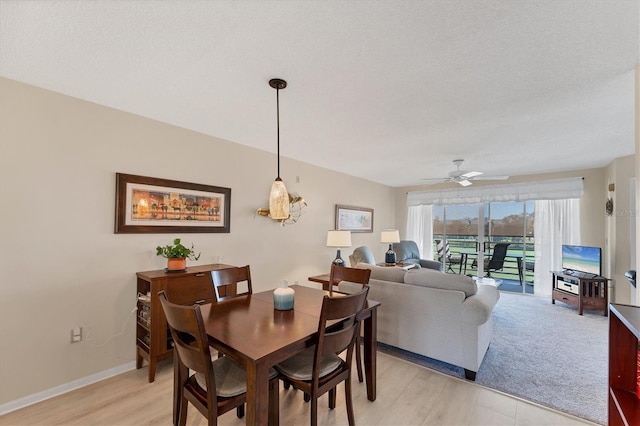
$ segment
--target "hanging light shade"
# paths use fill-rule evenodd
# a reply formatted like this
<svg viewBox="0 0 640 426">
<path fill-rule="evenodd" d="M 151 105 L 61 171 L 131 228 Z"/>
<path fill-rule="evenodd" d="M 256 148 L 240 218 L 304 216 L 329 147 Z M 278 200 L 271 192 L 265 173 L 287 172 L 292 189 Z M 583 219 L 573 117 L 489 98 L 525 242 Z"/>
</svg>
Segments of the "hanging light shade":
<svg viewBox="0 0 640 426">
<path fill-rule="evenodd" d="M 286 88 L 287 82 L 281 79 L 272 79 L 268 82 L 270 86 L 276 89 L 277 109 L 277 177 L 272 186 L 269 199 L 269 207 L 270 217 L 275 220 L 286 219 L 289 217 L 289 195 L 283 182 L 279 175 L 280 169 L 280 153 L 279 148 L 280 142 L 279 119 L 279 90 Z"/>
</svg>

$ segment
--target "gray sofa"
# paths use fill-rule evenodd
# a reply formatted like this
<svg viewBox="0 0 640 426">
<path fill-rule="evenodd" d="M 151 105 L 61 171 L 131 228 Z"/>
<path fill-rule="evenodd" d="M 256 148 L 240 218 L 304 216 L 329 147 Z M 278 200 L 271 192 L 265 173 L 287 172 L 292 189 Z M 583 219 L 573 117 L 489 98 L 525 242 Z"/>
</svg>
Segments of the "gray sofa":
<svg viewBox="0 0 640 426">
<path fill-rule="evenodd" d="M 405 270 L 401 268 L 378 266 L 359 262 L 355 267 L 371 269 L 369 298 L 382 303 L 378 311 L 377 338 L 380 342 L 464 368 L 467 380 L 474 380 L 491 340 L 493 327 L 492 312 L 499 298 L 499 292 L 496 287 L 489 285 L 476 285 L 475 281 L 465 275 L 447 274 L 428 268 Z M 362 285 L 342 281 L 339 285 L 339 290 L 350 293 L 360 290 Z"/>
</svg>

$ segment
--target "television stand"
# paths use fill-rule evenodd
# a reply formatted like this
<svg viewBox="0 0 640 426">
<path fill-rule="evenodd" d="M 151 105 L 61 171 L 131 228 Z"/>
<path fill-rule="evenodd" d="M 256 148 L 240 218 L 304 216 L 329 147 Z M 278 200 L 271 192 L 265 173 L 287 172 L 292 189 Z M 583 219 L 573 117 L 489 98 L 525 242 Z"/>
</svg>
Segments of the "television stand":
<svg viewBox="0 0 640 426">
<path fill-rule="evenodd" d="M 608 316 L 608 283 L 609 279 L 601 276 L 593 276 L 590 274 L 570 274 L 564 271 L 553 271 L 552 305 L 557 300 L 578 308 L 578 314 L 583 315 L 583 309 L 594 310 L 602 310 L 604 316 Z"/>
</svg>

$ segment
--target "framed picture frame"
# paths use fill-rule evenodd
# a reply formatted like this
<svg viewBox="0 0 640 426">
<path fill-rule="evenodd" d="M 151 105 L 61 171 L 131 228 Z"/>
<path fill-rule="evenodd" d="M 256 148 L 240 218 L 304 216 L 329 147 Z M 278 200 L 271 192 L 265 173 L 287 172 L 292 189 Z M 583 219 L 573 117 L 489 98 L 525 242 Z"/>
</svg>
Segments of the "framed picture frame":
<svg viewBox="0 0 640 426">
<path fill-rule="evenodd" d="M 373 232 L 374 209 L 369 208 L 359 207 L 340 205 L 336 205 L 335 210 L 335 230 L 347 230 L 353 232 Z"/>
<path fill-rule="evenodd" d="M 222 187 L 127 174 L 116 172 L 115 229 L 115 233 L 230 233 L 230 221 L 231 189 Z"/>
</svg>

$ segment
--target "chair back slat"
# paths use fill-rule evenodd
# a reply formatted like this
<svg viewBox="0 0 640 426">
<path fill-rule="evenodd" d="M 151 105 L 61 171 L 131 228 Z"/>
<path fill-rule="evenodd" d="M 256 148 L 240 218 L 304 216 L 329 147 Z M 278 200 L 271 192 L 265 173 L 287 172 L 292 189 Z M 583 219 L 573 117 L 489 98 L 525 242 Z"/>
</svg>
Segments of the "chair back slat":
<svg viewBox="0 0 640 426">
<path fill-rule="evenodd" d="M 318 335 L 318 342 L 316 346 L 316 356 L 314 360 L 318 368 L 322 355 L 332 353 L 337 354 L 347 349 L 352 350 L 358 328 L 357 314 L 364 309 L 367 295 L 370 287 L 366 284 L 361 291 L 347 296 L 339 297 L 324 296 L 319 324 Z M 349 365 L 352 360 L 348 359 Z"/>
<path fill-rule="evenodd" d="M 449 243 L 445 240 L 434 240 L 436 241 L 436 245 L 438 261 L 439 261 L 444 264 L 445 259 L 449 259 L 451 256 L 451 252 Z"/>
<path fill-rule="evenodd" d="M 333 292 L 333 287 L 338 285 L 342 281 L 347 281 L 362 284 L 364 288 L 369 282 L 371 270 L 367 268 L 354 268 L 332 265 L 330 273 L 330 281 L 329 291 L 331 296 Z"/>
<path fill-rule="evenodd" d="M 213 380 L 213 368 L 211 362 L 211 355 L 205 330 L 202 316 L 199 305 L 187 306 L 180 305 L 169 302 L 165 292 L 161 291 L 158 295 L 172 336 L 174 347 L 181 362 L 190 369 L 204 374 Z"/>
<path fill-rule="evenodd" d="M 216 300 L 221 301 L 233 298 L 252 294 L 252 288 L 250 266 L 248 265 L 241 267 L 229 268 L 211 271 Z M 246 291 L 237 293 L 237 289 L 238 283 L 246 283 Z M 220 289 L 225 288 L 224 294 Z"/>
</svg>

